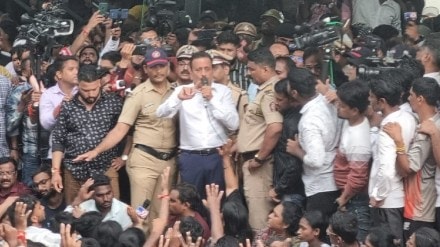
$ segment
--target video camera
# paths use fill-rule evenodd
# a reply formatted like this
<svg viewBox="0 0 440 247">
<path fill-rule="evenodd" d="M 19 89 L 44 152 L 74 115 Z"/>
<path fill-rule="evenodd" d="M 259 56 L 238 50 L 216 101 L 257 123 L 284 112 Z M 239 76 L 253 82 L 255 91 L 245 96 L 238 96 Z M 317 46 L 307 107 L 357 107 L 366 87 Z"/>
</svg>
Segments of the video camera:
<svg viewBox="0 0 440 247">
<path fill-rule="evenodd" d="M 150 0 L 149 8 L 144 18 L 143 22 L 144 26 L 150 27 L 154 27 L 160 37 L 165 37 L 169 33 L 182 26 L 189 26 L 192 22 L 191 17 L 183 11 L 179 10 L 176 1 L 164 0 L 159 0 L 154 2 L 154 0 Z"/>
<path fill-rule="evenodd" d="M 26 13 L 21 16 L 21 22 L 24 24 L 19 27 L 19 33 L 14 44 L 28 43 L 29 42 L 37 49 L 35 53 L 45 53 L 43 59 L 50 57 L 50 51 L 55 42 L 55 37 L 67 36 L 72 34 L 74 29 L 74 22 L 70 19 L 65 19 L 64 16 L 67 12 L 61 7 L 62 3 L 54 1 L 47 9 L 45 9 L 38 13 Z"/>
</svg>

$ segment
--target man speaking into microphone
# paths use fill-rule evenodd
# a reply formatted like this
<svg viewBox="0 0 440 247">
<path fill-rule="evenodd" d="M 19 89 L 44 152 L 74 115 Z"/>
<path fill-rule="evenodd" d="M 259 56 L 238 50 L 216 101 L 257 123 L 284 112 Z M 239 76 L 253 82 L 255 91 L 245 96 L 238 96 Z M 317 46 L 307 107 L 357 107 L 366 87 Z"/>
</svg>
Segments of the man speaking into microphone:
<svg viewBox="0 0 440 247">
<path fill-rule="evenodd" d="M 179 113 L 180 136 L 180 154 L 178 158 L 178 165 L 182 182 L 186 182 L 195 185 L 200 195 L 204 198 L 205 192 L 205 185 L 213 183 L 217 184 L 224 190 L 224 183 L 222 159 L 218 152 L 217 148 L 222 146 L 226 141 L 228 137 L 228 133 L 237 130 L 239 125 L 239 117 L 233 101 L 231 92 L 229 88 L 219 83 L 213 83 L 212 57 L 205 52 L 196 52 L 192 57 L 190 62 L 191 74 L 194 83 L 187 85 L 183 85 L 176 88 L 173 93 L 164 103 L 160 105 L 156 112 L 158 117 L 167 118 L 171 118 L 177 113 Z"/>
</svg>

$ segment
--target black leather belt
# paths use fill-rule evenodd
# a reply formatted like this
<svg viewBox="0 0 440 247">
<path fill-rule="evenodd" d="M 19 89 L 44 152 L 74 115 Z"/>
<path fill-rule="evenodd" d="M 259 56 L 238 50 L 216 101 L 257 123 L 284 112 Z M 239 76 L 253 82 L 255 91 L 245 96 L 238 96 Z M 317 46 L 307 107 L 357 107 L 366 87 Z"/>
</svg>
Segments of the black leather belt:
<svg viewBox="0 0 440 247">
<path fill-rule="evenodd" d="M 177 153 L 177 149 L 174 149 L 171 153 L 161 152 L 158 151 L 148 146 L 140 144 L 135 144 L 135 146 L 134 147 L 151 155 L 157 158 L 158 159 L 166 161 L 172 159 Z"/>
<path fill-rule="evenodd" d="M 194 150 L 183 150 L 183 149 L 180 151 L 192 154 L 197 154 L 203 156 L 211 155 L 212 154 L 218 153 L 218 152 L 217 148 L 208 148 L 210 149 Z"/>
<path fill-rule="evenodd" d="M 251 151 L 240 153 L 240 158 L 241 158 L 243 163 L 251 159 L 255 158 L 255 155 L 260 151 L 258 150 L 254 151 Z"/>
</svg>

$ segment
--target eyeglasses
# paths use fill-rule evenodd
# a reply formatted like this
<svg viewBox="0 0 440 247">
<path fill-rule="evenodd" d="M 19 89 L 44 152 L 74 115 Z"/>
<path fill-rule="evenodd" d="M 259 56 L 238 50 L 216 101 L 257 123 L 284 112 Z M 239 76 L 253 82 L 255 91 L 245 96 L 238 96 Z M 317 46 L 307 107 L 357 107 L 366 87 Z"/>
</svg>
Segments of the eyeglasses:
<svg viewBox="0 0 440 247">
<path fill-rule="evenodd" d="M 7 176 L 11 176 L 15 174 L 17 172 L 15 171 L 0 171 L 0 177 Z"/>
</svg>

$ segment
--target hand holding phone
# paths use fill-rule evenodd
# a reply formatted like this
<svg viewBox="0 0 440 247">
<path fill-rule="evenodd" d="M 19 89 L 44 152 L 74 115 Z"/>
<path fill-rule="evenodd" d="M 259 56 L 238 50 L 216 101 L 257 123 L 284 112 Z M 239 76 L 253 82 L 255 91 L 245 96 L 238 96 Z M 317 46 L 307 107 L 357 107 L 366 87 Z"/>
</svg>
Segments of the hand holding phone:
<svg viewBox="0 0 440 247">
<path fill-rule="evenodd" d="M 136 209 L 136 213 L 140 218 L 145 219 L 146 219 L 149 213 L 149 211 L 143 207 L 142 206 L 138 206 Z"/>
</svg>

